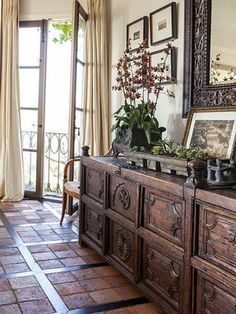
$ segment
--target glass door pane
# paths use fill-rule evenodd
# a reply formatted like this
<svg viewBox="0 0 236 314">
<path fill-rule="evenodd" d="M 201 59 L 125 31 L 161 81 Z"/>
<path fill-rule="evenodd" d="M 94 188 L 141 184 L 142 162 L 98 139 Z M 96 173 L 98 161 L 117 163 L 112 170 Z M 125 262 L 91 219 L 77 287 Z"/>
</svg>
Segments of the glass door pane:
<svg viewBox="0 0 236 314">
<path fill-rule="evenodd" d="M 40 144 L 43 142 L 43 113 L 44 101 L 41 88 L 43 85 L 45 65 L 45 55 L 46 45 L 41 39 L 43 38 L 44 24 L 43 22 L 20 22 L 19 39 L 19 58 L 20 90 L 21 121 L 23 145 L 24 176 L 25 178 L 25 192 L 26 196 L 41 197 L 41 183 L 42 179 L 40 170 L 43 151 Z"/>
<path fill-rule="evenodd" d="M 38 109 L 39 88 L 39 69 L 37 68 L 20 68 L 20 97 L 21 107 L 34 108 Z"/>
<path fill-rule="evenodd" d="M 72 25 L 71 21 L 60 21 L 52 20 L 49 24 L 48 46 L 47 65 L 47 82 L 46 95 L 45 118 L 45 144 L 44 167 L 44 194 L 52 196 L 60 196 L 63 188 L 63 174 L 64 166 L 68 158 L 68 137 L 69 115 L 70 74 L 71 39 L 71 35 Z"/>
<path fill-rule="evenodd" d="M 40 55 L 41 33 L 41 28 L 40 26 L 38 27 L 20 27 L 19 38 L 19 63 L 20 67 L 23 66 L 39 66 L 40 64 Z"/>
</svg>

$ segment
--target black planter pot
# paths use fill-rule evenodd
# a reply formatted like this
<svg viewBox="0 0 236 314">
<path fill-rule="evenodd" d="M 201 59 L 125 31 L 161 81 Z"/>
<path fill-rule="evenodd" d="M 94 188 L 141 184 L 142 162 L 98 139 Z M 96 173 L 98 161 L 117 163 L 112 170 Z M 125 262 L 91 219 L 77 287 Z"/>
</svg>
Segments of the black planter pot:
<svg viewBox="0 0 236 314">
<path fill-rule="evenodd" d="M 121 128 L 117 129 L 116 134 L 116 136 L 112 144 L 113 152 L 114 156 L 117 156 L 125 151 L 130 150 L 130 148 L 137 146 L 139 150 L 141 146 L 142 147 L 145 147 L 147 151 L 150 150 L 155 143 L 162 138 L 162 133 L 167 129 L 163 127 L 160 127 L 158 132 L 155 132 L 151 133 L 151 144 L 149 144 L 145 133 L 144 129 L 140 128 L 135 128 L 131 130 L 129 129 Z"/>
<path fill-rule="evenodd" d="M 135 146 L 139 147 L 144 146 L 142 147 L 147 147 L 148 145 L 148 143 L 146 135 L 144 129 L 140 128 L 135 128 L 131 130 L 131 141 L 130 146 L 131 148 Z"/>
<path fill-rule="evenodd" d="M 163 127 L 160 127 L 158 131 L 154 132 L 151 132 L 150 136 L 151 142 L 152 143 L 148 143 L 148 142 L 144 129 L 140 128 L 136 128 L 132 129 L 132 137 L 130 145 L 131 148 L 135 146 L 136 146 L 139 148 L 141 147 L 150 148 L 161 139 L 162 139 L 162 133 L 167 129 Z"/>
</svg>

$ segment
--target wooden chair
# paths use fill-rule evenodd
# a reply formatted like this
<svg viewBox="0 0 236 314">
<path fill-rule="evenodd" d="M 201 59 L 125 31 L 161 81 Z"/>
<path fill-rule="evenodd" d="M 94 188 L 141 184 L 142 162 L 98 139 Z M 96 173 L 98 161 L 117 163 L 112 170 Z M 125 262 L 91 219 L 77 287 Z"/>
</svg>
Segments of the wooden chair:
<svg viewBox="0 0 236 314">
<path fill-rule="evenodd" d="M 70 173 L 71 168 L 74 164 L 75 163 L 80 161 L 80 156 L 74 158 L 67 161 L 64 168 L 63 181 L 63 191 L 62 210 L 60 224 L 61 225 L 62 225 L 64 218 L 66 210 L 68 196 L 75 198 L 78 200 L 80 199 L 80 182 L 78 181 L 69 181 L 68 178 L 68 173 Z M 88 146 L 84 146 L 83 148 L 82 146 L 82 155 L 85 156 L 89 156 L 88 152 L 89 148 Z"/>
<path fill-rule="evenodd" d="M 60 222 L 60 225 L 62 225 L 64 218 L 66 210 L 68 196 L 75 198 L 78 200 L 80 199 L 80 182 L 78 181 L 69 181 L 68 178 L 68 173 L 70 173 L 71 166 L 74 165 L 75 162 L 79 162 L 80 160 L 80 156 L 74 158 L 67 161 L 64 168 L 63 183 L 63 191 L 62 210 Z M 82 149 L 82 156 L 87 156 L 87 157 L 91 156 L 88 153 L 89 147 L 87 146 L 83 146 Z M 112 154 L 112 148 L 110 148 L 108 152 L 105 156 L 111 156 Z"/>
</svg>

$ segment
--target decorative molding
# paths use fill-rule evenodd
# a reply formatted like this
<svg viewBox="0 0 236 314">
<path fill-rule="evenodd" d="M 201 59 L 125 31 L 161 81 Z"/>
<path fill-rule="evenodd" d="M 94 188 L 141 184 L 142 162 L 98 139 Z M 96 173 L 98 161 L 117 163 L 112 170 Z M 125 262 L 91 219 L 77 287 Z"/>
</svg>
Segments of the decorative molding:
<svg viewBox="0 0 236 314">
<path fill-rule="evenodd" d="M 118 201 L 119 200 L 123 207 L 123 209 L 128 210 L 130 206 L 131 202 L 131 200 L 129 192 L 124 183 L 120 183 L 122 184 L 117 185 L 114 191 L 112 199 L 113 199 L 113 205 L 115 205 L 115 202 L 118 197 Z"/>
<path fill-rule="evenodd" d="M 181 224 L 182 220 L 181 222 L 181 217 L 178 211 L 177 211 L 175 203 L 173 203 L 172 206 L 173 211 L 176 217 L 176 221 L 171 227 L 171 231 L 173 236 L 177 237 L 177 233 L 179 230 L 181 235 L 182 231 Z"/>
<path fill-rule="evenodd" d="M 131 239 L 129 234 L 126 229 L 119 228 L 115 231 L 114 238 L 114 248 L 118 254 L 118 257 L 124 262 L 125 262 L 130 258 L 131 254 Z"/>
<path fill-rule="evenodd" d="M 216 292 L 214 286 L 210 282 L 206 281 L 205 280 L 204 293 L 204 297 L 207 302 L 212 302 L 216 297 Z"/>
<path fill-rule="evenodd" d="M 185 53 L 184 76 L 184 97 L 183 116 L 186 117 L 188 112 L 191 107 L 212 107 L 231 106 L 236 105 L 236 84 L 229 84 L 209 85 L 210 50 L 211 17 L 211 1 L 207 0 L 185 0 Z"/>
<path fill-rule="evenodd" d="M 180 289 L 180 265 L 174 261 L 168 258 L 168 263 L 166 257 L 159 252 L 154 250 L 150 246 L 145 246 L 145 250 L 144 277 L 152 282 L 152 284 L 159 286 L 162 289 L 164 289 L 170 298 L 176 300 L 178 294 Z M 166 281 L 163 281 L 164 276 L 166 279 Z"/>
<path fill-rule="evenodd" d="M 99 214 L 97 218 L 98 228 L 97 237 L 99 241 L 102 237 L 103 229 L 102 219 L 102 216 Z"/>
<path fill-rule="evenodd" d="M 89 168 L 87 178 L 88 176 L 88 183 L 87 181 L 88 190 L 90 193 L 92 195 L 96 197 L 101 200 L 103 199 L 104 191 L 104 174 L 93 170 L 90 170 Z"/>
</svg>

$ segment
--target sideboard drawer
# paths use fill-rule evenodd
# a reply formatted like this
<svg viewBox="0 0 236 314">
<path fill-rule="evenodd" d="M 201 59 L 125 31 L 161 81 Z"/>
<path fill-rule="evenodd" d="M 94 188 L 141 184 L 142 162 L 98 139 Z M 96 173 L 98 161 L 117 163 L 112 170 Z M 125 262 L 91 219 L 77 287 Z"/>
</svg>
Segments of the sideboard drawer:
<svg viewBox="0 0 236 314">
<path fill-rule="evenodd" d="M 223 284 L 207 276 L 207 277 L 202 273 L 198 271 L 197 278 L 197 287 L 196 310 L 196 314 L 207 314 L 205 313 L 213 314 L 217 313 L 218 314 L 236 314 L 236 300 L 235 289 L 231 288 L 232 287 L 227 287 L 227 283 L 225 281 Z"/>
<path fill-rule="evenodd" d="M 104 202 L 104 173 L 99 171 L 99 170 L 92 168 L 85 167 L 85 179 L 84 190 L 84 194 L 103 205 Z"/>
<path fill-rule="evenodd" d="M 86 205 L 85 204 L 84 213 L 84 233 L 87 237 L 93 241 L 101 248 L 102 248 L 103 240 L 103 216 L 99 211 L 95 209 L 91 209 Z"/>
<path fill-rule="evenodd" d="M 144 227 L 156 233 L 181 246 L 183 246 L 184 242 L 184 204 L 182 199 L 170 194 L 168 196 L 167 194 L 157 190 L 153 191 L 154 190 L 145 189 L 144 210 Z"/>
<path fill-rule="evenodd" d="M 109 193 L 110 194 L 108 207 L 113 210 L 117 212 L 123 216 L 134 222 L 136 219 L 138 208 L 138 184 L 130 180 L 125 179 L 121 177 L 115 176 L 110 176 Z"/>
<path fill-rule="evenodd" d="M 202 258 L 206 259 L 219 266 L 221 266 L 236 275 L 236 214 L 228 211 L 223 211 L 216 207 L 210 206 L 203 204 L 199 204 L 199 240 L 198 238 L 199 245 L 199 254 Z"/>
<path fill-rule="evenodd" d="M 109 224 L 110 241 L 109 244 L 109 254 L 112 259 L 113 259 L 126 269 L 132 274 L 134 273 L 135 256 L 135 252 L 137 251 L 135 247 L 135 241 L 134 234 L 130 231 L 125 228 L 121 225 L 111 220 L 110 219 Z"/>
<path fill-rule="evenodd" d="M 143 270 L 143 281 L 146 286 L 150 288 L 153 292 L 158 294 L 161 298 L 166 299 L 168 303 L 172 305 L 175 310 L 180 309 L 181 305 L 182 276 L 182 266 L 180 262 L 176 258 L 168 256 L 153 248 L 153 246 L 144 241 L 143 252 L 144 257 Z"/>
</svg>

